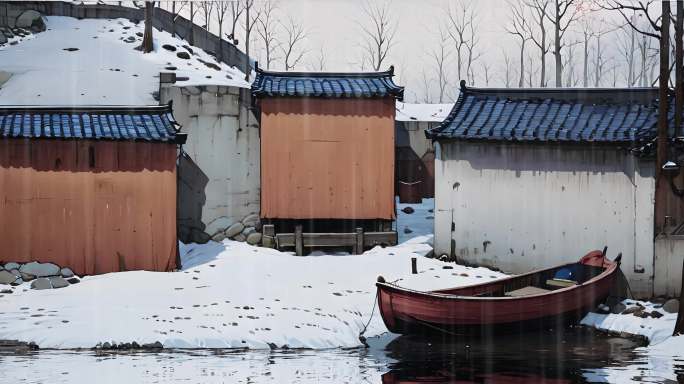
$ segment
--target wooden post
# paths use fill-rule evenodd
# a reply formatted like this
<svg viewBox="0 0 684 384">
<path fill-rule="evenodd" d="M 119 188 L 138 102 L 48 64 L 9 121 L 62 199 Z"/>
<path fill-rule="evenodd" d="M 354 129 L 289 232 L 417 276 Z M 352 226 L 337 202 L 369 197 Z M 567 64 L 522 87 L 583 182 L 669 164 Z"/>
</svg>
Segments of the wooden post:
<svg viewBox="0 0 684 384">
<path fill-rule="evenodd" d="M 673 334 L 675 336 L 684 335 L 684 262 L 683 260 L 682 271 L 682 280 L 680 293 L 679 304 L 679 309 L 677 318 Z"/>
<path fill-rule="evenodd" d="M 674 117 L 675 125 L 675 129 L 674 133 L 675 137 L 679 137 L 682 133 L 682 111 L 684 108 L 684 45 L 683 41 L 684 37 L 684 1 L 676 1 L 675 37 L 675 112 Z"/>
<path fill-rule="evenodd" d="M 417 268 L 417 258 L 413 257 L 411 259 L 411 272 L 412 274 L 416 274 L 418 273 Z"/>
<path fill-rule="evenodd" d="M 275 243 L 275 229 L 273 224 L 265 224 L 262 228 L 262 246 L 264 247 L 271 248 L 275 248 L 276 244 Z"/>
<path fill-rule="evenodd" d="M 356 243 L 354 248 L 354 254 L 362 254 L 364 249 L 364 233 L 363 228 L 358 227 L 360 228 L 356 228 Z"/>
<path fill-rule="evenodd" d="M 303 255 L 303 232 L 302 225 L 296 225 L 295 228 L 295 249 L 296 255 L 301 256 Z"/>
<path fill-rule="evenodd" d="M 659 52 L 660 58 L 658 116 L 657 129 L 656 165 L 655 175 L 656 177 L 654 210 L 655 212 L 655 227 L 658 234 L 664 230 L 664 217 L 667 212 L 666 202 L 668 195 L 668 191 L 669 185 L 662 171 L 662 167 L 668 159 L 668 107 L 669 99 L 668 95 L 669 85 L 669 66 L 670 44 L 669 32 L 670 28 L 670 3 L 667 1 L 662 1 L 662 24 L 660 32 L 660 39 Z"/>
</svg>

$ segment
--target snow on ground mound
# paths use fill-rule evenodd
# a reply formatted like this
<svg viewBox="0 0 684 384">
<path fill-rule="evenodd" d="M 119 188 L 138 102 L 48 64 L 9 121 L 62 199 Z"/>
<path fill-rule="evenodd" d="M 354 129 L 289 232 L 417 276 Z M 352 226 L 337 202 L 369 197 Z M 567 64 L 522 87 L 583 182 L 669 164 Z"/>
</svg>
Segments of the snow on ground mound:
<svg viewBox="0 0 684 384">
<path fill-rule="evenodd" d="M 420 257 L 430 251 L 431 236 L 422 236 L 394 247 L 374 248 L 361 255 L 300 257 L 277 251 L 236 242 L 180 245 L 184 271 L 167 273 L 136 271 L 85 277 L 80 284 L 52 291 L 17 290 L 0 298 L 0 339 L 16 339 L 36 343 L 43 348 L 90 348 L 101 342 L 135 342 L 143 344 L 159 341 L 166 347 L 189 348 L 279 347 L 302 348 L 356 347 L 360 345 L 358 337 L 368 319 L 375 300 L 375 282 L 378 275 L 412 289 L 437 289 L 488 281 L 504 275 L 484 268 L 471 268 Z M 371 337 L 387 332 L 377 310 L 364 336 Z M 411 276 L 410 257 L 418 257 L 419 274 Z M 447 265 L 454 269 L 442 269 Z"/>
<path fill-rule="evenodd" d="M 0 87 L 0 104 L 35 105 L 143 105 L 158 104 L 153 95 L 159 88 L 159 72 L 174 72 L 180 77 L 189 77 L 188 81 L 178 81 L 179 85 L 222 85 L 248 88 L 249 84 L 244 81 L 244 74 L 238 69 L 216 61 L 214 57 L 195 47 L 184 48 L 188 43 L 163 31 L 154 30 L 154 51 L 146 54 L 134 49 L 141 44 L 144 23 L 135 24 L 126 19 L 79 19 L 57 16 L 46 17 L 47 31 L 21 38 L 19 44 L 0 47 L 1 69 L 11 74 L 10 79 Z M 179 58 L 179 54 L 189 59 Z M 171 50 L 164 48 L 166 44 Z"/>
<path fill-rule="evenodd" d="M 660 309 L 661 305 L 657 305 L 652 303 L 633 300 L 624 300 L 623 303 L 627 308 L 637 306 L 643 307 L 643 311 L 650 313 L 654 311 L 663 316 L 657 318 L 649 317 L 641 318 L 628 313 L 626 314 L 600 314 L 591 312 L 581 320 L 581 324 L 594 327 L 600 330 L 611 332 L 644 336 L 653 344 L 657 344 L 667 339 L 672 335 L 677 315 L 676 313 L 668 313 Z"/>
</svg>

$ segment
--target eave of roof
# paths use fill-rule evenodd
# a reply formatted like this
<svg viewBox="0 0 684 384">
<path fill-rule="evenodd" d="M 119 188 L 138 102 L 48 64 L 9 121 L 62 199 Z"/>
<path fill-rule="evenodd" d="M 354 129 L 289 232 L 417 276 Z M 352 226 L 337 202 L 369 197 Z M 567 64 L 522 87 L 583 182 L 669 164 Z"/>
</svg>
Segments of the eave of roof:
<svg viewBox="0 0 684 384">
<path fill-rule="evenodd" d="M 376 98 L 393 97 L 399 100 L 403 99 L 404 88 L 395 84 L 392 79 L 395 69 L 391 66 L 389 70 L 381 72 L 288 72 L 266 71 L 256 67 L 256 76 L 252 85 L 252 94 L 257 97 L 305 97 L 328 98 Z"/>
<path fill-rule="evenodd" d="M 445 120 L 438 126 L 426 131 L 426 137 L 437 140 L 466 140 L 516 142 L 599 142 L 606 144 L 622 144 L 648 140 L 654 133 L 654 128 L 657 118 L 658 88 L 600 89 L 557 88 L 529 89 L 486 89 L 466 87 L 462 81 L 458 100 Z"/>
<path fill-rule="evenodd" d="M 179 132 L 179 126 L 172 114 L 172 103 L 166 105 L 136 106 L 54 106 L 6 105 L 0 106 L 0 138 L 63 139 L 118 140 L 160 142 L 183 144 L 186 138 L 184 133 Z"/>
</svg>

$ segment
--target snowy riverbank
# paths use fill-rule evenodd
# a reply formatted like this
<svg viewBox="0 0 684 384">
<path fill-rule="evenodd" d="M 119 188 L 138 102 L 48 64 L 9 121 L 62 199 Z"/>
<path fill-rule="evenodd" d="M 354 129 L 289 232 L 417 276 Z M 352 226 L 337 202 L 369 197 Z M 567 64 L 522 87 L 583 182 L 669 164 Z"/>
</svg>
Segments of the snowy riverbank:
<svg viewBox="0 0 684 384">
<path fill-rule="evenodd" d="M 324 348 L 360 346 L 359 333 L 369 318 L 375 297 L 375 282 L 378 275 L 383 275 L 388 281 L 399 280 L 402 285 L 416 289 L 436 289 L 488 281 L 504 275 L 484 268 L 471 268 L 421 257 L 431 250 L 431 236 L 421 236 L 394 247 L 375 248 L 356 256 L 317 256 L 299 257 L 274 250 L 233 242 L 181 245 L 184 271 L 168 273 L 136 271 L 84 277 L 82 283 L 58 290 L 34 291 L 21 286 L 12 293 L 0 297 L 0 339 L 16 339 L 37 344 L 42 348 L 91 348 L 100 343 L 136 342 L 142 344 L 158 341 L 168 348 Z M 372 337 L 388 332 L 377 312 L 369 325 L 365 337 Z M 419 275 L 410 275 L 410 257 L 418 257 Z"/>
</svg>

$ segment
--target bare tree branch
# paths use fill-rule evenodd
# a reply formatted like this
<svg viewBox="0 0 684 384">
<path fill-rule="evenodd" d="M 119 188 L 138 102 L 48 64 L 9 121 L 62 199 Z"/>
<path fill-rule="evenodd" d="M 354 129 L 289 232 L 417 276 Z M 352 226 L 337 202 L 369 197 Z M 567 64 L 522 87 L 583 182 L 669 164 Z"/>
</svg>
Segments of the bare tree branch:
<svg viewBox="0 0 684 384">
<path fill-rule="evenodd" d="M 367 20 L 364 24 L 358 23 L 362 33 L 364 41 L 362 44 L 362 66 L 366 63 L 370 64 L 375 71 L 379 71 L 387 57 L 390 50 L 394 45 L 394 38 L 396 34 L 398 26 L 391 11 L 389 0 L 381 4 L 372 2 L 369 0 L 362 6 L 362 11 Z"/>
<path fill-rule="evenodd" d="M 308 51 L 308 50 L 300 48 L 303 42 L 306 38 L 307 34 L 303 26 L 296 20 L 292 17 L 289 17 L 287 23 L 283 23 L 282 26 L 284 31 L 285 39 L 280 44 L 280 48 L 283 54 L 284 66 L 285 71 L 290 71 L 296 67 Z"/>
</svg>

